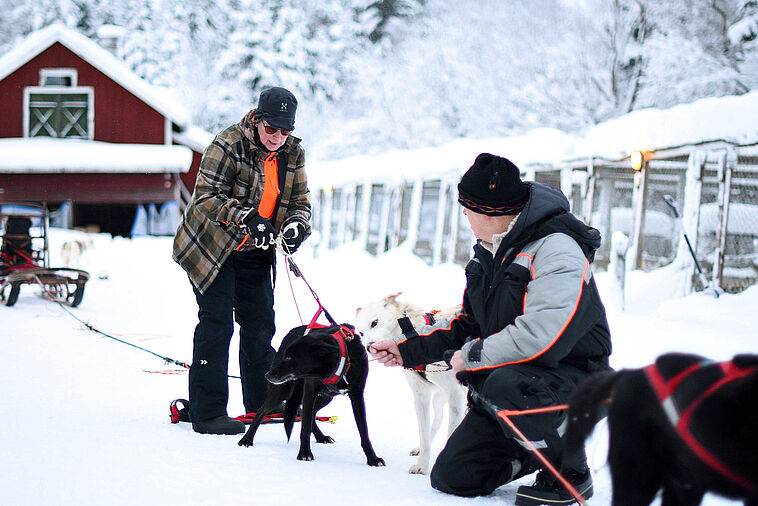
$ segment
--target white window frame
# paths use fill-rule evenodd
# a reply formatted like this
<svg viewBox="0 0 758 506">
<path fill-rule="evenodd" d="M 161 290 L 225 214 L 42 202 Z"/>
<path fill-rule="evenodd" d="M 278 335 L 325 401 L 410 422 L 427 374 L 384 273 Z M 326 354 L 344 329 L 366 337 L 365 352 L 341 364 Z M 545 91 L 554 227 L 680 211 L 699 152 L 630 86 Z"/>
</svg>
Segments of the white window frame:
<svg viewBox="0 0 758 506">
<path fill-rule="evenodd" d="M 38 86 L 36 87 L 25 87 L 23 99 L 23 137 L 30 138 L 29 131 L 31 122 L 30 113 L 30 96 L 34 93 L 59 94 L 86 94 L 88 103 L 87 108 L 87 140 L 94 140 L 94 87 L 88 86 L 79 87 L 55 86 Z"/>
<path fill-rule="evenodd" d="M 71 87 L 78 87 L 78 71 L 74 68 L 42 68 L 39 72 L 40 77 L 39 82 L 39 86 L 46 87 L 45 83 L 48 77 L 67 77 L 71 79 Z M 61 87 L 59 86 L 49 86 L 52 87 Z"/>
</svg>

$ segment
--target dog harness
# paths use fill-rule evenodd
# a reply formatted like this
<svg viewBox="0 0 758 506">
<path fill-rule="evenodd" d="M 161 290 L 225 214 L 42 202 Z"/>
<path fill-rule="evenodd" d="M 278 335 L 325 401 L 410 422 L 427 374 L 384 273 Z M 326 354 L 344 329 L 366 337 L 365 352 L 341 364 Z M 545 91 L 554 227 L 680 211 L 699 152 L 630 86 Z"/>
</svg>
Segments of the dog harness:
<svg viewBox="0 0 758 506">
<path fill-rule="evenodd" d="M 334 371 L 330 376 L 322 379 L 322 382 L 327 385 L 333 385 L 343 378 L 350 366 L 349 356 L 347 352 L 346 341 L 349 342 L 355 337 L 351 329 L 343 325 L 334 324 L 330 326 L 317 323 L 316 321 L 324 308 L 320 308 L 307 327 L 306 333 L 310 330 L 316 328 L 322 329 L 337 325 L 338 329 L 330 335 L 338 342 L 340 350 L 340 356 Z"/>
<path fill-rule="evenodd" d="M 644 369 L 667 417 L 682 439 L 701 460 L 721 475 L 752 493 L 756 488 L 755 484 L 726 465 L 700 443 L 692 433 L 691 428 L 693 414 L 703 401 L 729 383 L 745 377 L 758 370 L 758 366 L 750 364 L 737 364 L 733 361 L 717 363 L 706 359 L 692 357 L 671 356 L 660 358 L 653 364 Z"/>
<path fill-rule="evenodd" d="M 407 339 L 419 336 L 406 313 L 403 317 L 397 320 L 398 324 L 401 329 L 403 336 Z M 426 370 L 430 364 L 421 365 L 411 368 L 406 368 L 406 369 L 415 371 L 425 378 L 425 372 L 445 372 L 451 369 L 450 368 L 449 363 L 447 368 L 441 369 L 438 371 Z M 437 322 L 434 316 L 441 311 L 437 310 L 434 310 L 423 315 L 425 325 L 430 326 L 435 325 Z"/>
</svg>

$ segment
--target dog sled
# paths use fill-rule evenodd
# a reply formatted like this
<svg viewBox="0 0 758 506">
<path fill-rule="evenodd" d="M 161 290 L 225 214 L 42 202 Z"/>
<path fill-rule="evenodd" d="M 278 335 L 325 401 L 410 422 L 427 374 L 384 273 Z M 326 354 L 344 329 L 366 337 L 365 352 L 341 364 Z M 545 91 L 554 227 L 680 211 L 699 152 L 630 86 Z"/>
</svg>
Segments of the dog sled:
<svg viewBox="0 0 758 506">
<path fill-rule="evenodd" d="M 7 306 L 12 306 L 17 302 L 22 285 L 35 285 L 40 286 L 44 294 L 62 303 L 75 307 L 81 303 L 84 293 L 85 285 L 90 276 L 88 272 L 78 269 L 63 267 L 50 267 L 48 234 L 49 212 L 45 204 L 11 204 L 3 203 L 0 207 L 0 302 L 4 302 Z"/>
</svg>

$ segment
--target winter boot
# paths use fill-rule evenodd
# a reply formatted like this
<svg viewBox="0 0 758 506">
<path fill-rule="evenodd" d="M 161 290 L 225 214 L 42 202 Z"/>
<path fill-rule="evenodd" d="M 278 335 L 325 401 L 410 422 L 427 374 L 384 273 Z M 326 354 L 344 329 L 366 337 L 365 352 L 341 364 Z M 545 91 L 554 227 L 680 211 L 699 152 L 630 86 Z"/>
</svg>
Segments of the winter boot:
<svg viewBox="0 0 758 506">
<path fill-rule="evenodd" d="M 549 471 L 541 470 L 538 474 L 533 486 L 520 486 L 517 490 L 515 505 L 520 506 L 557 505 L 566 505 L 578 502 Z M 584 499 L 590 498 L 593 494 L 593 484 L 590 472 L 587 467 L 580 471 L 570 470 L 565 475 L 566 480 L 575 488 Z"/>
<path fill-rule="evenodd" d="M 192 421 L 192 427 L 195 432 L 203 434 L 214 434 L 233 435 L 245 432 L 245 426 L 242 421 L 231 418 L 226 415 L 222 415 L 217 417 L 202 421 Z"/>
</svg>

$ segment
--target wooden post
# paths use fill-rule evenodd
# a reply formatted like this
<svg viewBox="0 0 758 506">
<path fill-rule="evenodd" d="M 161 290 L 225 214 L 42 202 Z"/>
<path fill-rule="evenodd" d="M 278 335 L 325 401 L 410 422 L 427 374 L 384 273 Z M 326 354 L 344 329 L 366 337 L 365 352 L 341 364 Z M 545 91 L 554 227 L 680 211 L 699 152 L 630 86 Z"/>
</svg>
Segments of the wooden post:
<svg viewBox="0 0 758 506">
<path fill-rule="evenodd" d="M 641 169 L 635 173 L 632 201 L 634 217 L 632 232 L 630 254 L 628 264 L 637 269 L 642 268 L 642 256 L 644 225 L 645 214 L 647 202 L 647 178 L 648 168 L 646 163 L 643 159 Z"/>
<path fill-rule="evenodd" d="M 411 201 L 410 215 L 407 234 L 405 243 L 406 243 L 410 251 L 414 251 L 418 237 L 420 222 L 420 218 L 423 190 L 423 179 L 419 178 L 414 183 Z"/>
<path fill-rule="evenodd" d="M 365 251 L 367 249 L 370 217 L 370 207 L 372 195 L 372 182 L 369 180 L 364 180 L 363 187 L 361 217 L 359 229 L 359 240 L 362 247 Z"/>
<path fill-rule="evenodd" d="M 459 238 L 459 221 L 461 213 L 458 202 L 456 197 L 457 193 L 456 191 L 451 191 L 448 199 L 448 207 L 450 210 L 450 237 L 448 238 L 447 249 L 447 263 L 455 263 L 457 251 L 457 246 Z"/>
<path fill-rule="evenodd" d="M 441 263 L 444 231 L 445 217 L 447 198 L 447 191 L 449 187 L 449 181 L 444 176 L 440 180 L 440 188 L 439 186 L 437 213 L 435 228 L 435 235 L 432 256 L 432 265 L 437 266 Z"/>
<path fill-rule="evenodd" d="M 681 224 L 684 232 L 690 239 L 693 251 L 697 251 L 699 214 L 702 192 L 702 182 L 706 159 L 706 152 L 694 150 L 689 155 L 686 177 L 683 208 L 681 212 Z M 689 274 L 686 278 L 684 289 L 684 296 L 692 292 L 692 274 L 695 268 L 694 260 L 683 237 L 681 237 L 675 261 L 681 265 Z"/>
<path fill-rule="evenodd" d="M 733 168 L 736 163 L 736 153 L 733 149 L 729 149 L 728 152 L 719 152 L 718 165 L 719 192 L 718 199 L 718 204 L 719 228 L 717 238 L 717 247 L 714 253 L 712 275 L 712 286 L 722 287 L 725 250 L 728 231 L 729 213 L 731 190 L 731 185 Z"/>
<path fill-rule="evenodd" d="M 587 163 L 587 174 L 583 193 L 585 197 L 585 201 L 582 212 L 583 218 L 586 223 L 590 225 L 593 225 L 591 217 L 593 209 L 595 196 L 595 176 L 594 159 L 590 157 Z"/>
</svg>

